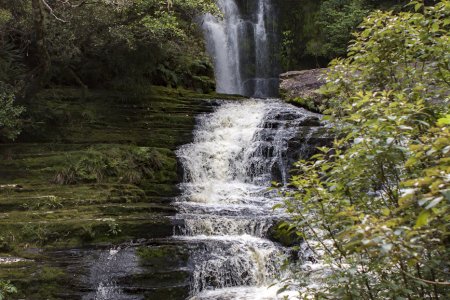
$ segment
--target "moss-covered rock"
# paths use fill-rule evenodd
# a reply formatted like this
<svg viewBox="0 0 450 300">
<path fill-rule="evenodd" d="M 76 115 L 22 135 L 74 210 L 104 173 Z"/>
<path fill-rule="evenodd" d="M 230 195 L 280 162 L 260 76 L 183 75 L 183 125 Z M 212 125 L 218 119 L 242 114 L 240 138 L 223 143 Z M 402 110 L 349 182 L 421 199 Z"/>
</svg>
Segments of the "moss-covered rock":
<svg viewBox="0 0 450 300">
<path fill-rule="evenodd" d="M 41 92 L 29 107 L 23 135 L 14 144 L 0 144 L 0 256 L 6 255 L 32 259 L 24 265 L 0 265 L 0 280 L 9 278 L 19 290 L 16 299 L 79 299 L 82 287 L 72 286 L 67 281 L 74 269 L 80 278 L 89 273 L 89 269 L 79 267 L 79 259 L 64 261 L 64 257 L 54 263 L 54 250 L 70 256 L 71 251 L 80 247 L 109 247 L 129 241 L 166 238 L 174 234 L 171 218 L 176 212 L 170 203 L 179 192 L 177 185 L 179 178 L 175 149 L 191 140 L 196 114 L 211 111 L 215 103 L 209 99 L 218 95 L 201 95 L 187 90 L 152 87 L 145 92 L 131 93 L 111 91 L 84 91 L 72 89 L 52 89 Z M 139 294 L 150 299 L 164 294 L 173 295 L 173 299 L 185 299 L 188 288 L 187 273 L 176 271 L 158 275 L 159 279 L 151 274 L 151 253 L 161 253 L 160 263 L 176 265 L 185 262 L 184 253 L 163 246 L 140 250 L 142 257 L 142 267 L 148 269 L 147 275 L 139 273 L 130 276 L 138 281 L 167 281 L 165 286 L 138 287 Z"/>
</svg>

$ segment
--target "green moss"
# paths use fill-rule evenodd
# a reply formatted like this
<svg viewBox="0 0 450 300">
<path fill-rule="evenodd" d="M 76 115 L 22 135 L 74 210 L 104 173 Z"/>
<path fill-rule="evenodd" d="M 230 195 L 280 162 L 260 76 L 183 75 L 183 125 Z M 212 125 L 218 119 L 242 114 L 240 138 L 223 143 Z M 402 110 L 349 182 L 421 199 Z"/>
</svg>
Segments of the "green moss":
<svg viewBox="0 0 450 300">
<path fill-rule="evenodd" d="M 175 214 L 175 209 L 169 204 L 179 193 L 177 186 L 179 180 L 175 150 L 182 144 L 190 142 L 196 114 L 211 111 L 212 105 L 208 99 L 213 97 L 224 98 L 215 94 L 205 95 L 186 90 L 151 87 L 144 93 L 128 93 L 113 91 L 82 91 L 74 89 L 54 89 L 42 91 L 28 109 L 28 122 L 21 137 L 14 144 L 0 144 L 0 254 L 35 259 L 21 266 L 0 267 L 0 279 L 11 279 L 18 289 L 17 299 L 60 299 L 63 291 L 69 285 L 64 268 L 56 269 L 51 257 L 47 257 L 43 254 L 52 249 L 87 247 L 93 245 L 107 246 L 137 239 L 165 238 L 173 234 L 173 226 L 169 217 Z M 186 250 L 173 246 L 150 246 L 138 251 L 142 254 L 141 265 L 156 275 L 155 268 L 178 268 L 187 262 Z M 166 294 L 182 299 L 186 298 L 187 274 L 159 274 L 160 278 L 173 277 L 180 287 L 149 291 L 145 296 Z M 68 177 L 75 169 L 74 180 L 55 180 L 57 176 Z M 155 281 L 149 277 L 141 280 Z M 241 97 L 226 97 L 231 100 Z"/>
<path fill-rule="evenodd" d="M 291 99 L 287 101 L 287 102 L 297 106 L 302 107 L 308 110 L 314 112 L 321 113 L 323 112 L 323 108 L 319 102 L 313 97 L 306 97 L 304 98 L 300 97 L 296 97 L 298 98 Z"/>
<path fill-rule="evenodd" d="M 40 280 L 47 281 L 53 281 L 63 279 L 63 278 L 65 275 L 65 274 L 61 269 L 52 267 L 43 267 L 40 271 L 39 278 Z"/>
<path fill-rule="evenodd" d="M 66 154 L 66 159 L 56 171 L 53 177 L 52 182 L 59 184 L 73 184 L 81 182 L 89 183 L 90 182 L 120 182 L 132 184 L 138 184 L 143 181 L 148 180 L 154 180 L 159 181 L 166 177 L 168 172 L 166 170 L 174 169 L 175 160 L 171 157 L 167 157 L 168 154 L 165 150 L 160 152 L 157 148 L 117 145 L 107 147 L 89 147 L 86 151 L 68 154 Z"/>
<path fill-rule="evenodd" d="M 18 291 L 19 292 L 6 299 L 28 299 L 32 300 L 49 299 L 61 299 L 61 286 L 67 286 L 70 281 L 70 279 L 63 269 L 57 267 L 46 265 L 41 265 L 35 262 L 29 261 L 0 267 L 0 279 L 9 278 Z"/>
<path fill-rule="evenodd" d="M 200 99 L 211 98 L 211 96 L 196 94 L 191 91 L 169 89 L 160 87 L 150 88 L 147 94 L 138 96 L 126 93 L 106 91 L 89 91 L 83 99 L 73 90 L 55 90 L 43 91 L 33 103 L 29 110 L 33 112 L 32 118 L 36 121 L 24 129 L 24 134 L 20 139 L 30 141 L 44 141 L 72 143 L 114 143 L 127 144 L 132 143 L 142 145 L 167 148 L 173 147 L 173 143 L 177 143 L 177 132 L 172 129 L 173 125 L 187 129 L 192 127 L 194 119 L 192 113 L 203 110 L 207 102 Z M 168 137 L 172 135 L 175 139 L 152 141 L 159 135 L 156 130 L 163 130 Z"/>
</svg>

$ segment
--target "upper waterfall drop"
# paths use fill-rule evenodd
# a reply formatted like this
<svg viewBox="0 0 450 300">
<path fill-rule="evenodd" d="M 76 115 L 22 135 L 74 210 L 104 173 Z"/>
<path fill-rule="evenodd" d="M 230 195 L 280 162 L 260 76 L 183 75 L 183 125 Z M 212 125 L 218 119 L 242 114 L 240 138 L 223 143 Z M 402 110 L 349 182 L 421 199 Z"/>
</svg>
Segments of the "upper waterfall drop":
<svg viewBox="0 0 450 300">
<path fill-rule="evenodd" d="M 244 5 L 238 0 L 217 0 L 217 4 L 223 14 L 223 18 L 218 17 L 208 14 L 203 17 L 202 25 L 207 43 L 208 52 L 214 60 L 217 89 L 218 93 L 237 94 L 261 98 L 272 97 L 278 95 L 278 66 L 275 55 L 271 55 L 271 49 L 275 48 L 277 37 L 276 22 L 276 13 L 271 4 L 271 0 L 250 0 Z"/>
</svg>

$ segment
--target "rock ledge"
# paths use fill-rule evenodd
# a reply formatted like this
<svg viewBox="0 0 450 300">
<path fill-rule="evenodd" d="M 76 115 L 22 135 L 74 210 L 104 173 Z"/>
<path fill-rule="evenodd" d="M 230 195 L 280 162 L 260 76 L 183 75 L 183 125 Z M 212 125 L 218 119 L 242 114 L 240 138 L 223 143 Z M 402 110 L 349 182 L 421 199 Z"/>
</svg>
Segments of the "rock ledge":
<svg viewBox="0 0 450 300">
<path fill-rule="evenodd" d="M 306 98 L 314 96 L 316 90 L 322 86 L 326 82 L 321 77 L 326 69 L 313 69 L 311 70 L 295 71 L 291 71 L 284 73 L 280 75 L 280 94 L 286 99 L 302 98 Z"/>
</svg>

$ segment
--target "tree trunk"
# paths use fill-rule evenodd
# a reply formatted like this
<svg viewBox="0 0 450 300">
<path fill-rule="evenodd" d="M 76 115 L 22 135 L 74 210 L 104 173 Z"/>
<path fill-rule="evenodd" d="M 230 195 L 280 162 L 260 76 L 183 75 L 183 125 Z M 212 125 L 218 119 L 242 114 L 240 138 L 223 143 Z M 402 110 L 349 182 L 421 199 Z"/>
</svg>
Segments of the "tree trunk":
<svg viewBox="0 0 450 300">
<path fill-rule="evenodd" d="M 46 36 L 46 16 L 42 0 L 32 0 L 32 12 L 34 28 L 35 40 L 34 42 L 36 51 L 35 55 L 36 59 L 36 66 L 30 74 L 28 81 L 29 83 L 24 92 L 22 97 L 19 97 L 20 102 L 28 102 L 31 97 L 48 83 L 51 65 L 51 59 L 47 49 Z"/>
</svg>

